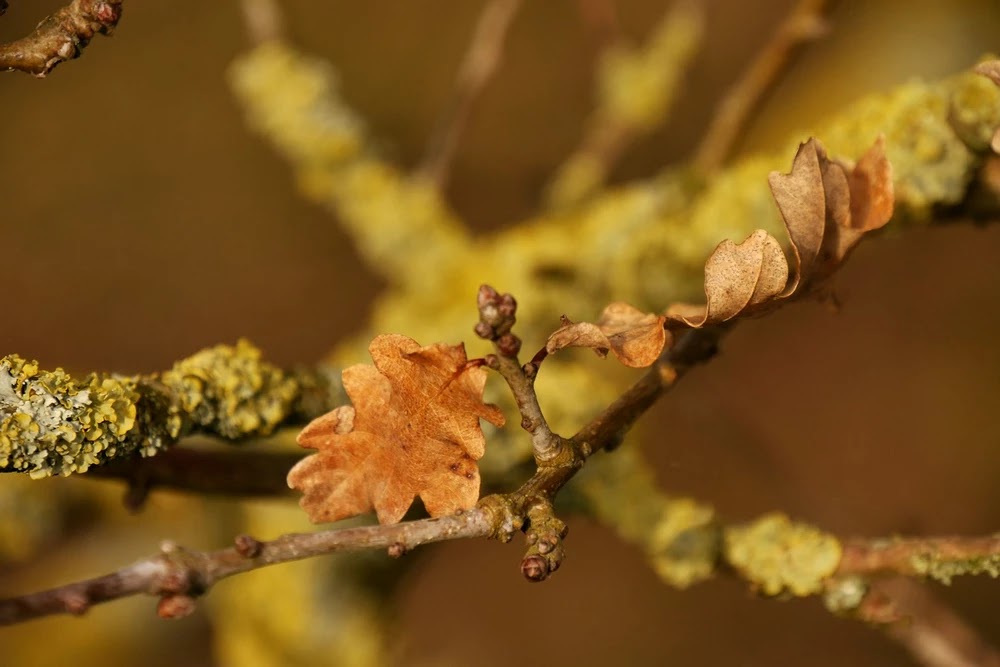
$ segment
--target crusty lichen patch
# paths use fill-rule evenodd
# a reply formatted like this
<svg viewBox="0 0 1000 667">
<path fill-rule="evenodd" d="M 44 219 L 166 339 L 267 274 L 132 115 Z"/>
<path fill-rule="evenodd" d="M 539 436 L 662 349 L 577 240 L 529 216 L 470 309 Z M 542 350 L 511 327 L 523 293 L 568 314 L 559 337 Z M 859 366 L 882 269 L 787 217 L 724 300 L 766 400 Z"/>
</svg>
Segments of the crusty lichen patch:
<svg viewBox="0 0 1000 667">
<path fill-rule="evenodd" d="M 727 562 L 764 594 L 775 595 L 786 593 L 796 596 L 806 596 L 821 592 L 825 580 L 836 571 L 842 555 L 842 547 L 835 537 L 807 524 L 794 522 L 782 513 L 769 513 L 748 524 L 728 528 L 725 532 L 724 553 Z"/>
<path fill-rule="evenodd" d="M 709 578 L 713 575 L 720 551 L 721 533 L 715 514 L 711 507 L 686 498 L 669 500 L 665 505 L 661 519 L 655 526 L 649 545 L 649 553 L 654 570 L 668 584 L 681 588 L 686 588 Z"/>
<path fill-rule="evenodd" d="M 957 576 L 987 574 L 994 578 L 1000 577 L 1000 555 L 996 554 L 958 559 L 940 553 L 927 552 L 914 555 L 909 562 L 916 573 L 936 580 L 946 585 L 950 585 L 952 579 Z"/>
<path fill-rule="evenodd" d="M 36 362 L 11 355 L 0 359 L 0 468 L 26 472 L 35 477 L 86 471 L 90 466 L 135 448 L 140 442 L 127 437 L 136 423 L 137 405 L 140 396 L 134 380 L 91 375 L 77 382 L 61 369 L 42 371 Z"/>
<path fill-rule="evenodd" d="M 200 429 L 230 439 L 269 434 L 289 415 L 299 394 L 299 384 L 280 369 L 264 361 L 260 350 L 242 338 L 235 346 L 219 345 L 202 351 L 175 364 L 172 369 L 162 374 L 161 380 L 181 410 Z"/>
<path fill-rule="evenodd" d="M 136 451 L 150 457 L 192 430 L 234 439 L 269 434 L 297 410 L 302 410 L 300 376 L 283 371 L 262 360 L 260 351 L 242 339 L 236 346 L 220 345 L 200 352 L 175 364 L 172 369 L 160 375 L 128 377 L 96 374 L 77 380 L 61 369 L 43 371 L 38 364 L 15 355 L 0 358 L 0 471 L 25 472 L 35 478 L 85 472 L 89 467 Z M 319 409 L 317 386 L 311 386 L 311 407 Z"/>
</svg>

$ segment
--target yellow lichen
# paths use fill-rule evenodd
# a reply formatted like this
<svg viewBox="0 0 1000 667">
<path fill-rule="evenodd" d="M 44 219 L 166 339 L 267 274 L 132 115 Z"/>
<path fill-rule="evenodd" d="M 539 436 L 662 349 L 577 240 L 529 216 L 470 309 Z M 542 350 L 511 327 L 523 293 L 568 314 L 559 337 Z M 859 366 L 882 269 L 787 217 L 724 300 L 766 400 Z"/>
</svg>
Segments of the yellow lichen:
<svg viewBox="0 0 1000 667">
<path fill-rule="evenodd" d="M 278 368 L 262 360 L 261 351 L 245 340 L 241 340 L 234 346 L 219 345 L 202 351 L 176 364 L 160 378 L 182 411 L 197 425 L 203 429 L 230 439 L 269 434 L 291 413 L 299 393 L 298 383 Z"/>
<path fill-rule="evenodd" d="M 782 513 L 770 513 L 748 524 L 726 528 L 724 535 L 724 553 L 726 562 L 767 596 L 788 593 L 795 596 L 805 596 L 821 592 L 825 580 L 836 571 L 842 554 L 842 547 L 835 537 L 807 524 L 794 522 Z"/>
<path fill-rule="evenodd" d="M 667 583 L 679 588 L 685 588 L 708 579 L 713 575 L 720 551 L 720 530 L 713 510 L 710 506 L 685 498 L 670 500 L 664 508 L 661 519 L 654 527 L 649 543 L 648 551 L 654 570 Z"/>
<path fill-rule="evenodd" d="M 137 452 L 149 457 L 193 430 L 233 439 L 269 434 L 296 411 L 303 409 L 300 377 L 309 383 L 309 410 L 323 411 L 322 383 L 313 374 L 288 374 L 262 360 L 260 351 L 244 340 L 234 346 L 220 346 L 202 351 L 179 362 L 163 375 L 126 377 L 92 374 L 78 381 L 61 369 L 42 371 L 37 364 L 13 355 L 0 359 L 0 470 L 24 472 L 35 478 L 85 472 L 90 466 Z"/>
<path fill-rule="evenodd" d="M 958 559 L 929 551 L 925 553 L 916 554 L 910 560 L 910 564 L 914 571 L 920 575 L 932 578 L 946 585 L 950 585 L 952 579 L 957 576 L 987 574 L 993 578 L 1000 577 L 1000 555 L 995 554 L 986 556 Z"/>
</svg>

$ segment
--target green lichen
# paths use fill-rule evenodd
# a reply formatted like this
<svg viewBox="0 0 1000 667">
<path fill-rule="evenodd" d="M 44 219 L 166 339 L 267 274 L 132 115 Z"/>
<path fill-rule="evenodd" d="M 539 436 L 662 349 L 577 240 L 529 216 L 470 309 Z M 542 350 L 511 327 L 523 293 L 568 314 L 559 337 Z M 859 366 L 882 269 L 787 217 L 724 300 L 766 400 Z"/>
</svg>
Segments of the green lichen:
<svg viewBox="0 0 1000 667">
<path fill-rule="evenodd" d="M 934 579 L 949 586 L 953 578 L 958 576 L 987 574 L 993 578 L 1000 577 L 1000 555 L 996 554 L 966 558 L 955 558 L 943 553 L 930 551 L 914 555 L 910 560 L 910 565 L 917 574 Z"/>
<path fill-rule="evenodd" d="M 28 473 L 33 478 L 86 472 L 91 466 L 134 453 L 149 457 L 191 432 L 202 432 L 233 440 L 270 434 L 279 425 L 293 417 L 309 416 L 302 409 L 322 411 L 331 407 L 320 399 L 326 386 L 327 399 L 336 395 L 328 381 L 312 373 L 289 374 L 262 360 L 260 351 L 242 339 L 237 345 L 212 347 L 181 361 L 161 375 L 127 377 L 112 375 L 91 374 L 78 381 L 61 369 L 43 371 L 35 361 L 27 361 L 16 355 L 0 358 L 0 471 Z M 304 401 L 303 386 L 308 390 L 308 401 Z"/>
<path fill-rule="evenodd" d="M 842 554 L 842 547 L 836 538 L 808 524 L 793 522 L 782 513 L 769 513 L 748 524 L 726 528 L 724 536 L 724 553 L 726 562 L 767 596 L 788 593 L 795 596 L 806 596 L 821 592 L 826 579 L 836 571 Z"/>
</svg>

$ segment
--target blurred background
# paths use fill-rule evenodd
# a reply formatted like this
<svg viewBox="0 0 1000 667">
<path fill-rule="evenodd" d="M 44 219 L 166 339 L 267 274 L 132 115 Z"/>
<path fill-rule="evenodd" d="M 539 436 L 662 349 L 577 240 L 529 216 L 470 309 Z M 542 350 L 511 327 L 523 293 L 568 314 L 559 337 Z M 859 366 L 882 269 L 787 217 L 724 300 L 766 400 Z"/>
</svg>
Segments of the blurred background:
<svg viewBox="0 0 1000 667">
<path fill-rule="evenodd" d="M 289 169 L 264 141 L 248 132 L 224 79 L 227 64 L 248 45 L 237 2 L 189 3 L 149 0 L 127 3 L 118 31 L 42 81 L 15 72 L 0 76 L 0 243 L 8 301 L 0 330 L 0 349 L 74 371 L 154 372 L 205 346 L 247 337 L 279 365 L 314 361 L 364 323 L 380 288 L 328 213 L 297 195 Z M 646 450 L 665 489 L 707 500 L 735 520 L 776 508 L 842 535 L 993 533 L 1000 522 L 997 401 L 1000 396 L 999 228 L 960 225 L 916 230 L 862 245 L 838 277 L 839 315 L 807 302 L 739 327 L 716 360 L 687 378 L 648 418 Z M 523 664 L 909 665 L 912 659 L 878 632 L 828 614 L 817 600 L 758 600 L 739 582 L 723 578 L 685 592 L 666 588 L 635 553 L 604 528 L 573 518 L 566 565 L 545 585 L 528 585 L 518 575 L 521 544 L 455 543 L 428 549 L 402 584 L 392 659 L 400 665 Z M 599 41 L 574 0 L 528 0 L 510 28 L 504 64 L 482 95 L 455 158 L 447 198 L 469 224 L 484 232 L 516 223 L 535 211 L 555 166 L 576 146 L 593 103 L 592 73 Z M 416 165 L 445 102 L 482 2 L 448 0 L 355 2 L 284 0 L 289 33 L 302 50 L 329 59 L 340 75 L 344 97 L 366 118 L 383 151 L 405 167 Z M 989 0 L 842 1 L 831 15 L 829 36 L 805 49 L 739 145 L 745 151 L 781 146 L 799 129 L 863 95 L 912 78 L 939 78 L 960 71 L 997 47 L 1000 10 Z M 103 572 L 155 551 L 159 539 L 170 538 L 195 548 L 218 548 L 228 542 L 206 515 L 233 511 L 236 501 L 202 501 L 158 491 L 138 516 L 120 508 L 121 486 L 113 482 L 51 480 L 35 483 L 32 493 L 80 493 L 80 514 L 104 517 L 84 530 L 61 530 L 40 555 L 0 563 L 0 596 Z M 182 621 L 159 621 L 149 598 L 99 606 L 83 619 L 53 618 L 2 630 L 3 664 L 213 665 L 211 618 L 202 611 Z M 666 126 L 631 148 L 612 174 L 614 183 L 646 176 L 690 153 L 710 117 L 712 106 L 793 3 L 708 0 L 707 38 Z M 1000 644 L 999 582 L 975 577 L 938 590 L 985 636 Z M 669 4 L 650 0 L 615 1 L 623 32 L 639 41 Z M 60 1 L 15 2 L 0 22 L 0 41 L 21 37 Z M 32 517 L 32 503 L 7 493 L 0 510 Z M 0 532 L 12 554 L 19 537 Z M 243 577 L 222 584 L 237 592 Z"/>
</svg>

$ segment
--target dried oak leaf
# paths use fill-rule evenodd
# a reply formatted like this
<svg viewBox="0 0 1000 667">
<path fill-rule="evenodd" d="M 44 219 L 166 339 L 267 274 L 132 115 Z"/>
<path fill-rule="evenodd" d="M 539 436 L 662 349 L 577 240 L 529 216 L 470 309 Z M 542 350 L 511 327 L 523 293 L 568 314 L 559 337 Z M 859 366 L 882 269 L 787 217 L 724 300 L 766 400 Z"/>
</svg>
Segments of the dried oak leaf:
<svg viewBox="0 0 1000 667">
<path fill-rule="evenodd" d="M 671 334 L 664 329 L 665 316 L 645 313 L 626 303 L 616 302 L 607 306 L 596 323 L 581 322 L 575 323 L 564 317 L 565 325 L 550 335 L 546 343 L 546 350 L 550 354 L 567 347 L 592 347 L 602 358 L 609 350 L 625 365 L 631 367 L 643 367 L 651 365 L 669 343 Z"/>
<path fill-rule="evenodd" d="M 706 305 L 676 304 L 667 309 L 668 321 L 694 327 L 723 322 L 739 315 L 751 315 L 771 308 L 783 299 L 806 293 L 817 286 L 839 266 L 865 233 L 883 226 L 892 216 L 894 200 L 891 165 L 884 153 L 884 139 L 880 137 L 855 165 L 829 159 L 817 140 L 811 139 L 800 146 L 789 174 L 771 173 L 768 182 L 790 238 L 795 270 L 791 270 L 778 241 L 763 230 L 757 230 L 739 245 L 727 240 L 719 245 L 706 262 L 705 273 Z"/>
<path fill-rule="evenodd" d="M 314 523 L 334 521 L 375 510 L 380 523 L 396 523 L 402 518 L 418 494 L 431 517 L 470 508 L 478 501 L 480 480 L 477 463 L 484 453 L 485 439 L 478 420 L 483 419 L 502 427 L 505 418 L 498 407 L 482 402 L 487 370 L 467 362 L 464 346 L 432 345 L 423 347 L 406 336 L 385 334 L 374 339 L 368 348 L 375 365 L 359 364 L 343 370 L 343 385 L 354 406 L 343 406 L 311 422 L 298 436 L 299 445 L 319 451 L 296 464 L 288 474 L 288 485 L 303 492 L 300 504 Z"/>
</svg>

